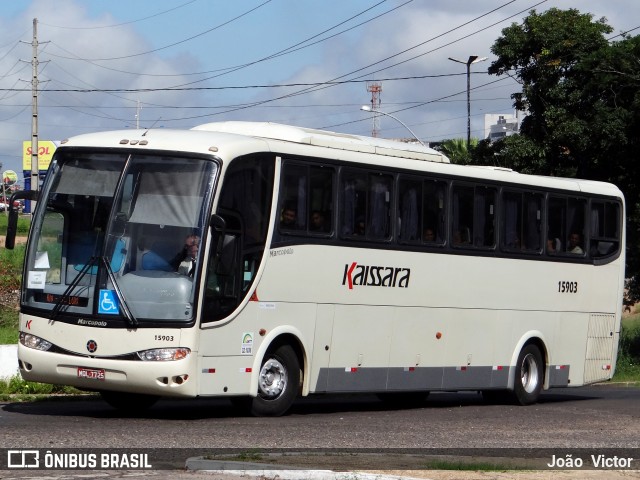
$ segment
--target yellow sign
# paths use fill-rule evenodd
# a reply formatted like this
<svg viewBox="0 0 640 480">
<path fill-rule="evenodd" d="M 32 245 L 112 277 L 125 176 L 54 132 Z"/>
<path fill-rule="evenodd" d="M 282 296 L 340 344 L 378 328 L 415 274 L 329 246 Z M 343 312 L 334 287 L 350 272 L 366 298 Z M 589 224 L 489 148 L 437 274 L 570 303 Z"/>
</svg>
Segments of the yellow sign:
<svg viewBox="0 0 640 480">
<path fill-rule="evenodd" d="M 38 141 L 38 168 L 41 172 L 47 170 L 52 159 L 53 153 L 55 152 L 56 146 L 53 141 Z M 23 141 L 23 170 L 32 170 L 32 148 L 31 150 L 32 142 L 30 141 Z"/>
<path fill-rule="evenodd" d="M 18 180 L 18 176 L 15 171 L 11 170 L 7 170 L 2 173 L 3 182 L 4 184 L 10 186 L 15 184 Z"/>
</svg>

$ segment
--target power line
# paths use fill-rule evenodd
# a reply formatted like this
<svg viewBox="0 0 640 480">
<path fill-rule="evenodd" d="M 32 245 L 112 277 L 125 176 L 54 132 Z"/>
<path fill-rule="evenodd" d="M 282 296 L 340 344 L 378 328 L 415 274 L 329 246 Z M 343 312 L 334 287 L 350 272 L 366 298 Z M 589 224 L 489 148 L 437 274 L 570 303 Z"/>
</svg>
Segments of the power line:
<svg viewBox="0 0 640 480">
<path fill-rule="evenodd" d="M 422 43 L 379 61 L 322 83 L 317 84 L 315 87 L 309 87 L 299 91 L 271 99 L 255 102 L 251 105 L 222 112 L 219 112 L 213 115 L 218 115 L 252 107 L 253 106 L 261 105 L 267 103 L 321 90 L 334 86 L 335 81 L 361 71 L 385 61 L 438 38 L 445 34 L 440 34 Z M 534 5 L 489 26 L 485 27 L 430 51 L 401 62 L 364 74 L 355 79 L 363 78 L 366 75 L 371 75 L 425 55 L 461 40 L 469 37 L 525 12 L 547 1 L 543 0 Z M 449 33 L 473 22 L 510 4 L 516 0 L 513 0 L 458 26 L 444 33 Z M 188 119 L 197 118 L 201 118 L 206 116 L 190 117 Z"/>
<path fill-rule="evenodd" d="M 153 53 L 170 48 L 202 36 L 229 24 L 257 10 L 273 0 L 265 0 L 264 2 L 257 6 L 227 21 L 217 25 L 216 26 L 192 36 L 171 44 L 147 51 L 123 56 L 106 58 L 82 59 L 88 61 L 106 61 L 119 60 L 137 57 Z M 49 53 L 49 55 L 60 58 L 70 60 L 79 60 L 76 58 L 66 57 Z"/>
<path fill-rule="evenodd" d="M 46 89 L 50 92 L 69 92 L 92 93 L 144 93 L 182 91 L 199 91 L 222 90 L 263 89 L 292 87 L 307 86 L 330 85 L 337 85 L 355 83 L 365 83 L 370 80 L 353 79 L 355 80 L 350 80 L 319 82 L 279 84 L 262 84 L 238 86 L 198 87 L 169 87 L 147 88 L 135 88 L 131 89 L 119 88 L 112 89 L 94 88 Z M 447 74 L 421 75 L 416 76 L 394 77 L 378 80 L 381 81 L 395 81 L 434 78 L 453 77 L 467 74 L 465 73 L 449 73 Z M 0 91 L 8 90 L 12 91 L 16 90 L 23 91 L 22 89 L 6 89 L 0 88 Z M 485 74 L 482 72 L 472 72 L 472 74 Z"/>
<path fill-rule="evenodd" d="M 380 18 L 411 3 L 414 0 L 408 0 L 401 4 L 393 8 L 374 17 L 327 37 L 305 45 L 308 41 L 334 29 L 360 16 L 387 1 L 383 0 L 378 3 L 339 23 L 322 32 L 311 37 L 297 44 L 258 60 L 234 67 L 228 68 L 222 73 L 192 82 L 177 86 L 185 86 L 213 79 L 265 61 L 284 56 L 326 41 L 354 29 Z"/>
<path fill-rule="evenodd" d="M 96 67 L 116 72 L 139 76 L 158 77 L 178 77 L 202 75 L 207 75 L 213 73 L 220 73 L 197 81 L 199 82 L 208 80 L 269 60 L 293 53 L 318 44 L 340 35 L 375 20 L 396 10 L 413 1 L 409 0 L 402 4 L 356 25 L 311 43 L 306 43 L 311 40 L 340 26 L 356 18 L 386 2 L 388 0 L 383 0 L 378 3 L 323 31 L 284 49 L 261 58 L 243 64 L 206 71 L 174 74 L 155 74 L 143 72 L 133 72 L 107 67 L 79 57 L 71 52 L 56 44 L 57 47 L 71 55 L 75 55 L 75 60 L 82 60 Z M 177 85 L 182 86 L 189 84 Z"/>
<path fill-rule="evenodd" d="M 182 8 L 192 3 L 194 3 L 198 0 L 191 0 L 183 4 L 167 10 L 145 17 L 135 20 L 124 22 L 118 24 L 98 26 L 90 26 L 84 27 L 80 26 L 69 26 L 49 24 L 42 22 L 39 24 L 54 28 L 66 29 L 79 30 L 90 30 L 112 28 L 120 27 L 126 25 L 137 23 L 153 18 L 163 15 Z"/>
</svg>

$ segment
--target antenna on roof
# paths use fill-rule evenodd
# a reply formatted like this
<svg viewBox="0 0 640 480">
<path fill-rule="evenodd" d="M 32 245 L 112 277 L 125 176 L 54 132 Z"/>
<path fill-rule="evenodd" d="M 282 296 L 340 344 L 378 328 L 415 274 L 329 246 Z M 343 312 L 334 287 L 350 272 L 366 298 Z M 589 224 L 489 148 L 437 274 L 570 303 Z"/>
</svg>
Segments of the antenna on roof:
<svg viewBox="0 0 640 480">
<path fill-rule="evenodd" d="M 150 130 L 160 121 L 162 117 L 160 117 L 149 127 L 148 127 L 142 135 L 144 138 L 148 132 Z"/>
</svg>

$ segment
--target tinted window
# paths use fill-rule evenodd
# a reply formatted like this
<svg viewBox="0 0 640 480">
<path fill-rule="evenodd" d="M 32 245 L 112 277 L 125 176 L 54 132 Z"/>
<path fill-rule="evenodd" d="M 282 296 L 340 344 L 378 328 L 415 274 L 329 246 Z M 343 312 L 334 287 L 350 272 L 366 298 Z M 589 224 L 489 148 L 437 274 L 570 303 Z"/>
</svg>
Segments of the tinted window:
<svg viewBox="0 0 640 480">
<path fill-rule="evenodd" d="M 340 188 L 341 192 L 341 203 L 340 230 L 342 238 L 357 238 L 371 240 L 389 240 L 391 235 L 391 222 L 393 183 L 393 176 L 379 173 L 367 173 L 363 171 L 350 169 L 343 171 Z"/>
<path fill-rule="evenodd" d="M 542 249 L 542 222 L 543 196 L 537 193 L 523 192 L 504 192 L 503 201 L 501 246 L 504 251 L 531 253 L 539 253 Z"/>
</svg>

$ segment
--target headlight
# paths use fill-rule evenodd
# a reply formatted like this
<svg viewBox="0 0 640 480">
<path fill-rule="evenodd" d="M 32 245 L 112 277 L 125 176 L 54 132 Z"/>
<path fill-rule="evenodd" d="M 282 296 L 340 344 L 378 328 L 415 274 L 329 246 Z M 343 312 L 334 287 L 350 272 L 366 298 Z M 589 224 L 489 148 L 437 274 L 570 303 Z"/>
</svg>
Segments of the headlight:
<svg viewBox="0 0 640 480">
<path fill-rule="evenodd" d="M 139 358 L 144 361 L 171 361 L 185 359 L 190 353 L 190 349 L 186 348 L 163 348 L 159 349 L 155 349 L 136 352 Z"/>
<path fill-rule="evenodd" d="M 29 348 L 32 348 L 37 350 L 46 351 L 52 347 L 52 343 L 34 335 L 23 332 L 20 332 L 19 340 L 21 344 Z"/>
</svg>

